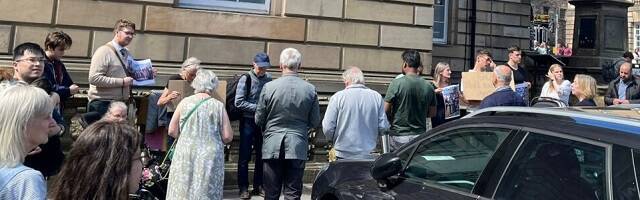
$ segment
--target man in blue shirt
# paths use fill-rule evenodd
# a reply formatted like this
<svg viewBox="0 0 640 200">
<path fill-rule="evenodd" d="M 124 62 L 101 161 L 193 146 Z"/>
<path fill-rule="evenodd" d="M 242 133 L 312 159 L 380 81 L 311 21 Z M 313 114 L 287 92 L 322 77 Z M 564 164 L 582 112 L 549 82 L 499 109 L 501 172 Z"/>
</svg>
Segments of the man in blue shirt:
<svg viewBox="0 0 640 200">
<path fill-rule="evenodd" d="M 609 87 L 605 96 L 605 105 L 631 104 L 640 104 L 640 79 L 632 74 L 631 63 L 625 62 L 620 66 L 619 73 L 619 77 L 609 83 Z"/>
<path fill-rule="evenodd" d="M 509 85 L 512 79 L 510 67 L 505 65 L 501 65 L 494 68 L 494 73 L 492 77 L 494 86 L 497 89 L 493 93 L 483 99 L 479 107 L 479 109 L 490 107 L 499 106 L 526 106 L 526 103 L 524 102 L 522 97 L 515 93 Z"/>
<path fill-rule="evenodd" d="M 333 141 L 337 159 L 368 159 L 373 158 L 371 152 L 376 146 L 378 136 L 390 127 L 384 109 L 384 102 L 381 95 L 377 92 L 366 87 L 363 73 L 358 67 L 352 67 L 344 71 L 342 77 L 346 88 L 336 93 L 330 98 L 329 103 L 322 122 L 323 132 L 328 140 Z"/>
</svg>

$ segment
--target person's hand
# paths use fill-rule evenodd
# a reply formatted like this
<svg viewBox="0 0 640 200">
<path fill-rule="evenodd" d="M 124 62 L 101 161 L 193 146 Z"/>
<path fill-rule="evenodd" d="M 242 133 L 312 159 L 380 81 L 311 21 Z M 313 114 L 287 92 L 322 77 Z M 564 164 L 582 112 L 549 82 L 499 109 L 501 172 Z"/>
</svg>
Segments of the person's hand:
<svg viewBox="0 0 640 200">
<path fill-rule="evenodd" d="M 435 88 L 435 93 L 438 94 L 442 93 L 443 89 L 441 88 L 437 88 L 436 90 Z"/>
<path fill-rule="evenodd" d="M 176 91 L 172 91 L 168 96 L 170 100 L 172 100 L 178 98 L 180 95 L 180 93 Z"/>
<path fill-rule="evenodd" d="M 555 81 L 555 76 L 550 72 L 548 72 L 545 76 L 549 79 L 553 81 Z"/>
<path fill-rule="evenodd" d="M 531 88 L 531 83 L 529 82 L 523 82 L 526 83 L 527 87 L 527 88 Z"/>
<path fill-rule="evenodd" d="M 623 100 L 617 99 L 613 99 L 613 104 L 615 105 L 622 104 Z"/>
<path fill-rule="evenodd" d="M 630 104 L 630 101 L 628 100 L 620 100 L 621 102 L 621 104 Z"/>
<path fill-rule="evenodd" d="M 124 81 L 124 86 L 128 86 L 132 85 L 134 79 L 130 77 L 126 77 L 122 80 Z"/>
<path fill-rule="evenodd" d="M 71 84 L 73 85 L 69 86 L 70 93 L 73 95 L 73 94 L 77 94 L 79 91 L 79 86 L 75 84 Z"/>
<path fill-rule="evenodd" d="M 43 150 L 38 146 L 32 150 L 28 153 L 26 154 L 29 155 L 34 155 L 39 153 Z"/>
</svg>

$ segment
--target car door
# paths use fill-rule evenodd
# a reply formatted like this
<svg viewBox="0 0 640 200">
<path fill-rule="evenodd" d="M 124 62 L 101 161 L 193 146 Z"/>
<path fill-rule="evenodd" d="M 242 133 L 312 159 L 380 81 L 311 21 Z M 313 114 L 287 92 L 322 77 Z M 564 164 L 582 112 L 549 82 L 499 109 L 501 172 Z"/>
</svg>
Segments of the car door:
<svg viewBox="0 0 640 200">
<path fill-rule="evenodd" d="M 577 137 L 541 131 L 527 131 L 524 139 L 511 160 L 509 165 L 499 182 L 493 198 L 497 200 L 509 200 L 513 199 L 524 200 L 543 200 L 552 199 L 575 200 L 599 200 L 612 199 L 610 175 L 611 157 L 611 145 Z"/>
<path fill-rule="evenodd" d="M 399 152 L 399 156 L 406 159 L 406 166 L 398 180 L 386 193 L 398 200 L 409 199 L 476 199 L 480 198 L 472 192 L 485 167 L 499 147 L 515 133 L 514 129 L 510 128 L 482 127 L 475 126 L 450 129 L 438 133 L 432 137 L 416 142 L 412 151 Z"/>
</svg>

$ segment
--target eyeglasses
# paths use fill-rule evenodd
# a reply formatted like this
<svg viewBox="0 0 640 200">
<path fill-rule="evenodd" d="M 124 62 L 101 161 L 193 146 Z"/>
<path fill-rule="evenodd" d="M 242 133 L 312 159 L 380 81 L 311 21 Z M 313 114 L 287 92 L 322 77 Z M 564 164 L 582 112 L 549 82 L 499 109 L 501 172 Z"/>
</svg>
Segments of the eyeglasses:
<svg viewBox="0 0 640 200">
<path fill-rule="evenodd" d="M 136 33 L 131 31 L 118 31 L 124 33 L 125 35 L 136 36 Z"/>
<path fill-rule="evenodd" d="M 41 57 L 29 57 L 31 58 L 26 58 L 15 60 L 15 62 L 26 61 L 32 64 L 37 64 L 35 63 L 41 64 L 45 62 L 46 60 L 45 58 Z"/>
</svg>

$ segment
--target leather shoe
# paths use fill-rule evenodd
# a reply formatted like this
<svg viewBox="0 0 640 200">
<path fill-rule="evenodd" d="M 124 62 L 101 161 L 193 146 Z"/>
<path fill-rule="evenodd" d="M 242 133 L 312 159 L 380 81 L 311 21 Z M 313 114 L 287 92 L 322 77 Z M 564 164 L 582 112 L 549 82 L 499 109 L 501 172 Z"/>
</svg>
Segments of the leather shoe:
<svg viewBox="0 0 640 200">
<path fill-rule="evenodd" d="M 265 192 L 263 188 L 261 187 L 258 189 L 253 189 L 252 192 L 253 195 L 258 195 L 262 197 L 265 197 Z"/>
<path fill-rule="evenodd" d="M 240 194 L 240 199 L 250 199 L 251 197 L 250 193 L 249 192 L 245 190 L 246 191 L 242 191 Z"/>
</svg>

